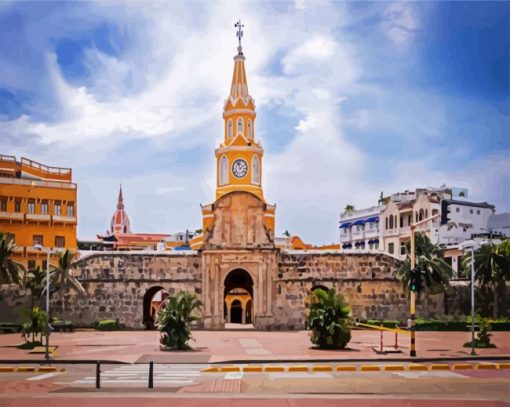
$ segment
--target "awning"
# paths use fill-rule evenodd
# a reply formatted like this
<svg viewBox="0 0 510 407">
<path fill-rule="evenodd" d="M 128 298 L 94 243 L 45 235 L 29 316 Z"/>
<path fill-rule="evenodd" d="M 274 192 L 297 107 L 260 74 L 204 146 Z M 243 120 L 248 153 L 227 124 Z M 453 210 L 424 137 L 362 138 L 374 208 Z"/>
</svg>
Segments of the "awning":
<svg viewBox="0 0 510 407">
<path fill-rule="evenodd" d="M 373 244 L 374 243 L 374 239 L 373 241 L 372 239 L 368 241 L 368 244 Z"/>
<path fill-rule="evenodd" d="M 374 238 L 373 243 L 379 243 L 379 239 L 375 239 Z"/>
<path fill-rule="evenodd" d="M 347 223 L 342 223 L 340 226 L 340 228 L 347 228 L 352 224 L 349 222 Z"/>
<path fill-rule="evenodd" d="M 371 217 L 367 219 L 366 218 L 365 222 L 379 222 L 379 218 L 377 217 Z"/>
<path fill-rule="evenodd" d="M 363 225 L 365 222 L 365 220 L 359 220 L 355 221 L 352 225 L 352 226 L 359 225 Z"/>
<path fill-rule="evenodd" d="M 343 244 L 342 248 L 347 249 L 352 247 L 352 244 L 348 243 L 344 244 Z"/>
<path fill-rule="evenodd" d="M 357 247 L 361 246 L 365 246 L 365 242 L 364 241 L 362 242 L 356 242 L 355 245 Z"/>
</svg>

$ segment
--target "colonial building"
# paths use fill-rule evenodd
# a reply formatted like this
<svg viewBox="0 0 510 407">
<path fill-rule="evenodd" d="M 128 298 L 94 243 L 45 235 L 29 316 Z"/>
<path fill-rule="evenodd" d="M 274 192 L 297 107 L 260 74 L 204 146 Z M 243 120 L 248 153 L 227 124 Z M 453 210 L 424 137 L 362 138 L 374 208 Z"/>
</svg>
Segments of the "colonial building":
<svg viewBox="0 0 510 407">
<path fill-rule="evenodd" d="M 47 256 L 45 252 L 33 246 L 39 245 L 49 249 L 58 248 L 75 250 L 77 246 L 76 236 L 77 216 L 77 186 L 72 181 L 72 170 L 68 168 L 52 167 L 44 165 L 24 157 L 18 162 L 14 156 L 0 155 L 0 232 L 8 233 L 16 244 L 14 258 L 28 268 L 40 267 L 45 268 Z"/>
<path fill-rule="evenodd" d="M 381 251 L 382 243 L 382 230 L 380 226 L 380 221 L 381 213 L 385 210 L 385 205 L 380 205 L 360 210 L 348 210 L 343 212 L 340 216 L 340 239 L 339 237 L 341 251 L 345 253 L 357 253 L 377 251 Z"/>
</svg>

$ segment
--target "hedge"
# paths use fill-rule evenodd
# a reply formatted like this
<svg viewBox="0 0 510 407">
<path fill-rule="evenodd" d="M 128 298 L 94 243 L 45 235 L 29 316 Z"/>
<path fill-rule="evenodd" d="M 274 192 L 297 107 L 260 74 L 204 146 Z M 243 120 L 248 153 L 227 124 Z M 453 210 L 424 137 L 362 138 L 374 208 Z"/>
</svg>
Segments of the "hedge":
<svg viewBox="0 0 510 407">
<path fill-rule="evenodd" d="M 124 330 L 125 328 L 124 324 L 120 324 L 118 320 L 103 320 L 99 321 L 96 321 L 94 325 L 95 330 L 106 331 L 111 331 Z"/>
</svg>

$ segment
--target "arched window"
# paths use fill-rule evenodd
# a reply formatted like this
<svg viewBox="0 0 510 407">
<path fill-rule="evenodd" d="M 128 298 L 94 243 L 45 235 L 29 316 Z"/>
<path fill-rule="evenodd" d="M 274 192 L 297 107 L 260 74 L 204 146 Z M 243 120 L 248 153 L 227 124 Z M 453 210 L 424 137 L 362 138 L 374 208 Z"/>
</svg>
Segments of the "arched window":
<svg viewBox="0 0 510 407">
<path fill-rule="evenodd" d="M 423 219 L 424 213 L 423 209 L 420 209 L 419 212 L 419 219 L 417 220 L 422 221 Z"/>
<path fill-rule="evenodd" d="M 252 121 L 250 120 L 249 119 L 247 124 L 248 130 L 248 138 L 252 138 L 253 136 L 252 125 Z"/>
<path fill-rule="evenodd" d="M 233 131 L 233 127 L 232 120 L 228 120 L 227 129 L 227 134 L 228 138 L 232 138 Z"/>
<path fill-rule="evenodd" d="M 223 156 L 220 161 L 219 186 L 224 185 L 228 183 L 228 173 L 229 167 L 228 160 L 226 156 Z"/>
<path fill-rule="evenodd" d="M 393 229 L 393 216 L 390 216 L 389 228 L 390 230 Z"/>
<path fill-rule="evenodd" d="M 242 118 L 238 118 L 237 123 L 237 135 L 243 135 L 244 131 L 243 119 Z"/>
<path fill-rule="evenodd" d="M 252 184 L 260 185 L 260 160 L 258 156 L 254 154 L 252 161 Z"/>
</svg>

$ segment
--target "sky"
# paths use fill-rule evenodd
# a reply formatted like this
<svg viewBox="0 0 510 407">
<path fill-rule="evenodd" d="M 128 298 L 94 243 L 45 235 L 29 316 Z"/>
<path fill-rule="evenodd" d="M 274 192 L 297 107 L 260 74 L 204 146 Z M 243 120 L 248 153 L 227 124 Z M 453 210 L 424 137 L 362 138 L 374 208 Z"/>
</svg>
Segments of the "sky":
<svg viewBox="0 0 510 407">
<path fill-rule="evenodd" d="M 276 236 L 287 230 L 314 244 L 337 242 L 339 214 L 348 203 L 360 208 L 376 205 L 381 191 L 385 194 L 421 187 L 445 185 L 468 188 L 470 200 L 494 203 L 498 212 L 510 212 L 510 2 L 303 2 L 88 2 L 0 2 L 0 154 L 23 156 L 53 166 L 72 167 L 74 180 L 78 185 L 78 238 L 85 240 L 105 232 L 115 209 L 119 186 L 122 182 L 125 206 L 134 232 L 170 233 L 201 228 L 201 205 L 214 201 L 215 179 L 214 151 L 223 138 L 222 107 L 230 88 L 236 44 L 234 23 L 240 18 L 245 26 L 243 42 L 249 90 L 257 105 L 256 135 L 265 149 L 262 181 L 267 202 L 276 204 Z"/>
</svg>

